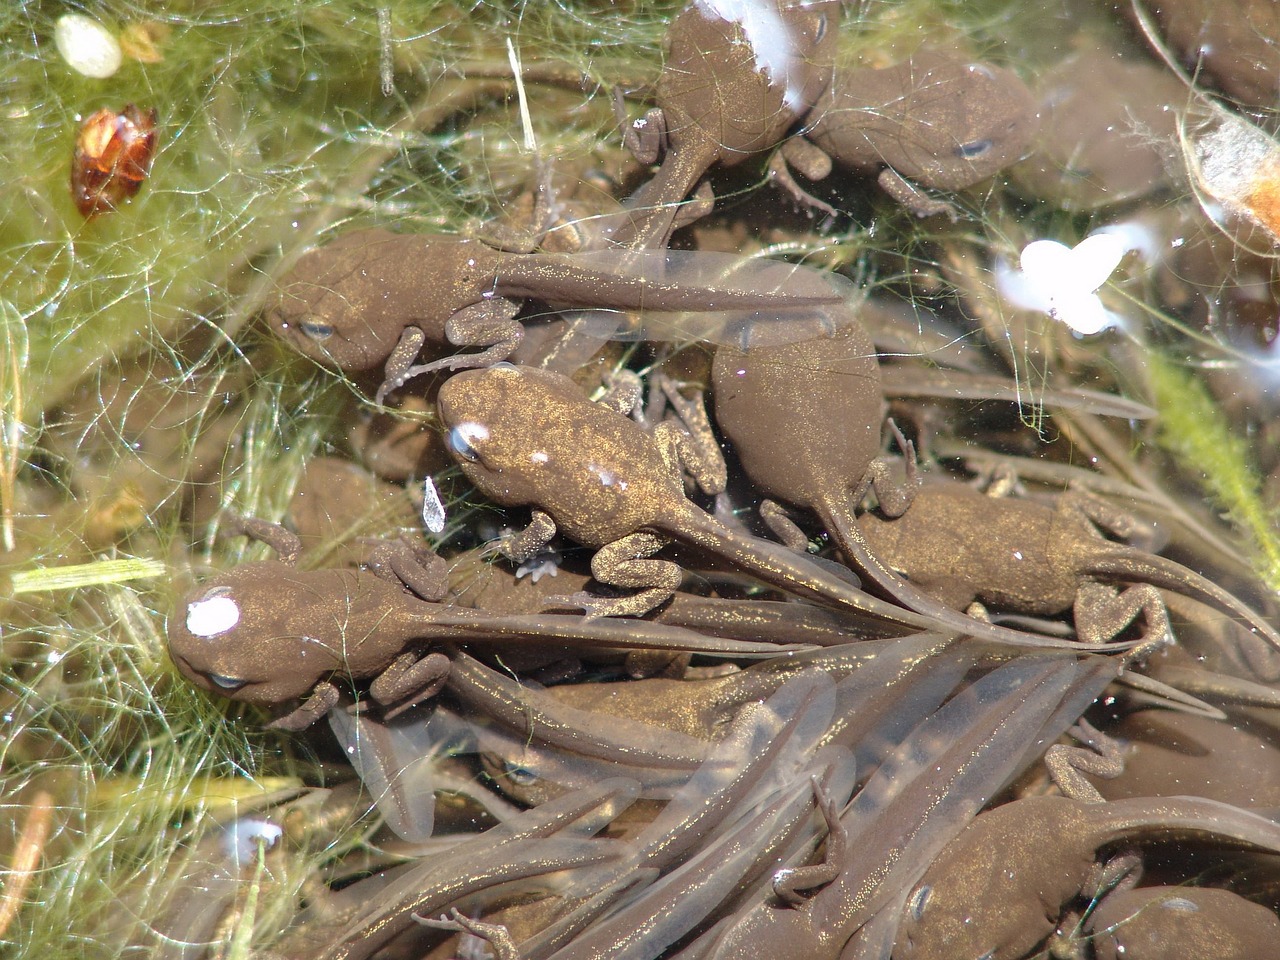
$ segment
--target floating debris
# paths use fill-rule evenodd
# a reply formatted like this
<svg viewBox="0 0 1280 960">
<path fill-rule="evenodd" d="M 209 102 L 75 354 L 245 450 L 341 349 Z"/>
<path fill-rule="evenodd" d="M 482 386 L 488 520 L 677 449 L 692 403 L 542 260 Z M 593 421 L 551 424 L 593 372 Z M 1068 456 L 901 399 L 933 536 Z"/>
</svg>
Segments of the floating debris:
<svg viewBox="0 0 1280 960">
<path fill-rule="evenodd" d="M 120 68 L 123 57 L 121 46 L 115 35 L 99 21 L 82 14 L 67 14 L 58 19 L 54 29 L 54 39 L 58 50 L 64 60 L 71 68 L 85 76 L 97 79 L 110 78 Z"/>
<path fill-rule="evenodd" d="M 133 104 L 128 104 L 118 113 L 107 108 L 97 111 L 83 123 L 78 134 L 71 168 L 71 194 L 79 213 L 88 218 L 114 210 L 125 200 L 137 194 L 149 172 L 156 148 L 158 114 L 154 108 L 144 113 Z"/>
<path fill-rule="evenodd" d="M 1280 145 L 1256 126 L 1242 119 L 1229 118 L 1198 140 L 1195 146 L 1199 178 L 1203 188 L 1229 212 L 1246 219 L 1266 229 L 1280 243 Z"/>
</svg>

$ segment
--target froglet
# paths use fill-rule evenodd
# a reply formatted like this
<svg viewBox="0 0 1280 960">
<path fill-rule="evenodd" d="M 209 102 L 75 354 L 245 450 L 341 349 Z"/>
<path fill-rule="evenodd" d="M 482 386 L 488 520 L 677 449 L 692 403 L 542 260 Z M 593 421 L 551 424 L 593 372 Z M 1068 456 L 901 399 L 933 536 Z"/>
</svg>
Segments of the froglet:
<svg viewBox="0 0 1280 960">
<path fill-rule="evenodd" d="M 273 723 L 282 729 L 301 729 L 316 721 L 341 699 L 335 675 L 350 680 L 374 678 L 370 690 L 375 701 L 394 709 L 404 709 L 437 692 L 448 677 L 451 661 L 447 653 L 422 651 L 434 641 L 512 643 L 533 638 L 561 646 L 727 651 L 729 656 L 775 655 L 779 647 L 716 639 L 667 625 L 586 620 L 579 616 L 506 617 L 435 602 L 446 594 L 443 562 L 425 559 L 402 543 L 389 543 L 372 570 L 351 568 L 300 570 L 294 564 L 301 543 L 282 527 L 250 521 L 248 531 L 280 547 L 281 559 L 242 564 L 193 590 L 168 620 L 168 652 L 181 673 L 202 689 L 247 703 L 274 707 L 306 696 L 306 701 Z"/>
<path fill-rule="evenodd" d="M 506 358 L 520 341 L 524 329 L 516 317 L 524 298 L 534 298 L 565 307 L 697 312 L 796 308 L 839 300 L 842 294 L 818 271 L 775 261 L 748 261 L 730 255 L 676 251 L 597 251 L 569 254 L 503 252 L 479 241 L 439 235 L 398 234 L 379 228 L 351 231 L 302 257 L 265 313 L 270 326 L 289 345 L 312 359 L 352 373 L 383 368 L 385 379 L 379 394 L 398 387 L 412 377 L 438 370 L 483 366 Z M 455 346 L 479 346 L 481 352 L 435 359 Z M 430 355 L 430 362 L 414 365 L 419 354 Z"/>
<path fill-rule="evenodd" d="M 867 68 L 839 71 L 806 118 L 803 136 L 786 141 L 771 162 L 771 172 L 777 182 L 803 203 L 834 216 L 836 209 L 804 191 L 791 176 L 789 166 L 813 181 L 825 178 L 835 164 L 851 170 L 876 173 L 880 188 L 920 217 L 956 212 L 950 203 L 930 197 L 923 188 L 954 192 L 987 179 L 1001 169 L 1019 160 L 1027 152 L 1039 122 L 1035 101 L 1022 80 L 1006 69 L 925 50 L 898 64 L 880 69 Z"/>
<path fill-rule="evenodd" d="M 812 106 L 829 82 L 838 30 L 839 5 L 831 2 L 807 3 L 796 0 L 767 0 L 747 6 L 694 0 L 670 24 L 666 39 L 666 60 L 657 85 L 656 107 L 627 129 L 625 139 L 642 162 L 654 163 L 664 142 L 667 152 L 657 173 L 627 204 L 634 211 L 632 230 L 621 229 L 615 239 L 636 249 L 665 246 L 681 204 L 713 164 L 732 165 L 776 145 L 799 116 Z"/>
<path fill-rule="evenodd" d="M 931 630 L 937 623 L 868 595 L 812 561 L 766 541 L 738 534 L 693 504 L 685 495 L 678 464 L 695 459 L 689 436 L 668 421 L 650 433 L 618 411 L 590 401 L 573 381 L 549 371 L 501 365 L 457 374 L 440 387 L 438 405 L 448 445 L 466 476 L 483 494 L 503 505 L 534 507 L 532 525 L 506 545 L 513 560 L 537 553 L 558 530 L 582 545 L 596 549 L 591 572 L 602 583 L 639 590 L 637 594 L 605 600 L 580 593 L 564 600 L 597 616 L 642 615 L 671 597 L 681 581 L 681 568 L 669 562 L 648 559 L 672 537 L 707 549 L 760 579 L 807 598 L 832 603 L 910 627 Z M 714 473 L 704 462 L 695 472 Z"/>
</svg>

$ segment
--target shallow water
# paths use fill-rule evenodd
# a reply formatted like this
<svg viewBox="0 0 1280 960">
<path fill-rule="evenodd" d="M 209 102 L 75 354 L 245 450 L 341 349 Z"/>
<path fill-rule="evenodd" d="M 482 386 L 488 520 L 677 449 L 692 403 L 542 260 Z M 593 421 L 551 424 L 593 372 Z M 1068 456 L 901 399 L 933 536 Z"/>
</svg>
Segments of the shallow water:
<svg viewBox="0 0 1280 960">
<path fill-rule="evenodd" d="M 354 794 L 352 769 L 322 723 L 300 737 L 262 729 L 263 713 L 195 691 L 167 660 L 165 626 L 195 582 L 270 552 L 227 531 L 230 513 L 306 524 L 297 489 L 317 503 L 304 569 L 369 560 L 366 537 L 426 536 L 418 521 L 423 476 L 432 476 L 446 503 L 447 528 L 429 541 L 454 567 L 451 589 L 466 604 L 511 573 L 505 562 L 463 552 L 529 520 L 527 509 L 498 507 L 473 490 L 447 453 L 428 378 L 411 381 L 374 410 L 381 374 L 342 375 L 284 349 L 259 318 L 306 250 L 354 227 L 512 237 L 542 211 L 528 191 L 548 181 L 563 224 L 543 245 L 562 252 L 565 232 L 602 224 L 648 173 L 624 151 L 612 111 L 616 84 L 632 120 L 651 105 L 665 27 L 677 5 L 267 4 L 221 2 L 154 15 L 120 3 L 94 10 L 124 52 L 111 77 L 78 74 L 54 42 L 56 12 L 26 3 L 5 15 L 0 91 L 7 123 L 0 223 L 0 693 L 0 791 L 12 813 L 1 839 L 0 941 L 14 956 L 243 955 L 252 948 L 313 952 L 376 901 L 378 880 L 342 887 L 419 851 L 376 823 L 382 814 L 443 845 L 515 816 L 518 801 L 552 796 L 597 777 L 594 761 L 500 729 L 447 693 L 461 729 L 431 740 L 436 800 L 391 813 Z M 715 211 L 675 234 L 674 247 L 782 260 L 840 274 L 878 346 L 892 414 L 916 443 L 928 475 L 973 476 L 997 464 L 1015 467 L 1029 496 L 1048 496 L 1073 481 L 1143 519 L 1151 547 L 1221 585 L 1274 624 L 1280 576 L 1275 342 L 1280 328 L 1269 201 L 1270 112 L 1254 93 L 1280 70 L 1273 42 L 1197 67 L 1176 49 L 1162 62 L 1132 20 L 1103 3 L 913 3 L 851 7 L 839 27 L 838 71 L 902 63 L 923 42 L 1013 70 L 1039 103 L 1040 131 L 1024 160 L 958 193 L 927 189 L 957 214 L 916 218 L 862 170 L 796 182 L 837 214 L 807 213 L 769 182 L 766 155 L 709 172 Z M 590 391 L 616 371 L 666 372 L 692 389 L 710 384 L 712 345 L 683 315 L 612 316 L 565 345 L 553 305 L 530 304 L 517 359 L 571 372 Z M 1155 677 L 1203 666 L 1248 680 L 1261 703 L 1279 675 L 1273 650 L 1206 607 L 1168 599 L 1178 649 L 1152 662 Z M 785 596 L 687 546 L 664 552 L 690 574 L 663 621 L 705 631 L 735 602 L 774 603 Z M 857 759 L 859 782 L 943 695 L 904 672 L 901 716 L 886 680 L 882 722 L 834 725 L 829 738 Z M 620 654 L 573 671 L 580 645 L 541 651 L 475 645 L 496 669 L 547 685 L 630 681 Z M 835 642 L 883 635 L 883 622 L 776 603 L 751 614 Z M 1228 706 L 1222 742 L 1199 743 L 1217 762 L 1240 732 L 1253 738 L 1242 770 L 1275 765 L 1273 707 Z M 729 490 L 717 500 L 686 485 L 693 501 L 740 531 L 772 537 L 755 512 L 761 498 L 730 451 Z M 531 616 L 545 597 L 579 590 L 591 551 L 566 542 L 558 576 L 518 582 L 504 602 Z M 134 132 L 96 140 L 80 128 L 100 108 L 123 114 L 126 103 L 158 112 L 154 158 L 146 169 Z M 812 863 L 822 819 L 810 808 L 749 835 Z M 610 733 L 658 740 L 652 724 L 704 722 L 667 690 Z M 115 177 L 110 209 L 85 220 L 70 192 L 72 174 Z M 1238 871 L 1229 855 L 1183 863 L 1174 854 L 1150 867 L 1163 883 Z M 826 575 L 850 580 L 820 523 L 796 513 Z M 733 340 L 762 345 L 779 336 L 771 317 L 734 315 Z M 842 762 L 809 745 L 788 769 L 849 779 Z M 1121 239 L 1115 265 L 1068 252 L 1101 229 Z M 1220 800 L 1275 806 L 1251 773 L 1221 787 Z M 1234 887 L 1273 908 L 1274 866 L 1266 862 Z M 1045 636 L 1071 635 L 1072 615 L 993 609 L 995 619 L 1035 616 Z M 740 851 L 734 867 L 754 879 L 740 909 L 769 894 L 769 872 Z M 1270 4 L 1233 7 L 1252 22 L 1240 35 L 1276 37 Z M 1063 244 L 1045 278 L 1020 254 L 1035 239 Z M 1041 745 L 1027 746 L 1020 792 L 1042 791 Z M 309 485 L 303 469 L 332 454 L 350 471 Z M 1089 711 L 1102 728 L 1119 724 L 1126 691 Z M 637 760 L 631 771 L 663 797 L 680 787 Z M 104 174 L 91 165 L 123 148 L 134 163 Z M 1112 329 L 1081 338 L 1071 318 L 1104 318 Z M 705 685 L 724 665 L 703 657 L 687 683 Z M 592 832 L 582 824 L 545 847 L 565 851 Z M 669 403 L 650 381 L 648 417 L 656 423 Z M 905 102 L 947 101 L 945 90 L 906 90 Z M 1232 12 L 1187 2 L 1190 23 Z M 641 826 L 655 816 L 644 800 L 625 814 Z M 563 783 L 529 782 L 557 767 L 570 770 Z M 589 823 L 600 829 L 621 810 L 607 805 Z M 998 377 L 1005 400 L 976 400 Z M 733 637 L 753 640 L 740 606 Z M 890 100 L 879 111 L 890 118 L 912 109 Z M 331 913 L 316 905 L 332 884 Z"/>
</svg>

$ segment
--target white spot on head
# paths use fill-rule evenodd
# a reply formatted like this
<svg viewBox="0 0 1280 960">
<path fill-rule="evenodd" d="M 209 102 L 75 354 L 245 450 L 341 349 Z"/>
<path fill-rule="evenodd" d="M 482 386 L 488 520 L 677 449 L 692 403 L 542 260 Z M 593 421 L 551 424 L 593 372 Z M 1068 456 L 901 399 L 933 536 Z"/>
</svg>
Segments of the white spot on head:
<svg viewBox="0 0 1280 960">
<path fill-rule="evenodd" d="M 188 632 L 197 637 L 208 639 L 221 635 L 236 626 L 240 617 L 240 607 L 231 597 L 224 595 L 214 595 L 190 603 L 187 608 L 186 625 Z"/>
<path fill-rule="evenodd" d="M 695 0 L 695 4 L 707 19 L 716 18 L 740 25 L 754 56 L 757 70 L 769 77 L 772 86 L 784 86 L 784 104 L 794 113 L 802 113 L 807 107 L 803 95 L 803 82 L 797 75 L 803 70 L 803 62 L 791 31 L 779 12 L 776 0 Z"/>
<path fill-rule="evenodd" d="M 531 462 L 541 465 L 545 464 L 549 461 L 549 457 L 547 453 L 543 451 L 535 451 L 530 455 Z"/>
<path fill-rule="evenodd" d="M 66 14 L 57 20 L 54 30 L 55 44 L 64 61 L 74 70 L 88 77 L 100 79 L 111 77 L 119 68 L 122 62 L 122 50 L 116 37 L 101 22 L 82 14 Z"/>
</svg>

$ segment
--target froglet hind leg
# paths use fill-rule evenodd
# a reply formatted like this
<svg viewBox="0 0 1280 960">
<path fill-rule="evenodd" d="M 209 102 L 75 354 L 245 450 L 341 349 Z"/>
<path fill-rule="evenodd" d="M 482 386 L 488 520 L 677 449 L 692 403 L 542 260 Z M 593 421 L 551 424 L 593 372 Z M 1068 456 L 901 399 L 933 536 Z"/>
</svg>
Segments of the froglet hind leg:
<svg viewBox="0 0 1280 960">
<path fill-rule="evenodd" d="M 629 535 L 599 548 L 591 560 L 592 575 L 601 583 L 621 588 L 638 589 L 636 593 L 621 597 L 603 598 L 582 592 L 567 596 L 549 597 L 548 602 L 582 608 L 588 617 L 642 616 L 674 595 L 683 578 L 681 567 L 669 561 L 648 559 L 665 545 L 665 539 L 653 534 L 641 532 Z"/>
<path fill-rule="evenodd" d="M 668 420 L 654 428 L 654 437 L 660 447 L 665 461 L 675 476 L 680 477 L 682 466 L 690 474 L 703 492 L 710 496 L 724 492 L 727 485 L 727 467 L 701 397 L 694 401 L 681 394 L 673 381 L 664 376 L 658 380 L 661 388 L 678 416 L 679 423 Z"/>
<path fill-rule="evenodd" d="M 810 540 L 800 527 L 791 517 L 783 506 L 770 499 L 764 499 L 758 509 L 759 515 L 770 531 L 789 549 L 797 553 L 805 554 L 809 552 Z"/>
<path fill-rule="evenodd" d="M 462 347 L 475 346 L 486 348 L 476 353 L 457 354 L 423 364 L 411 366 L 398 377 L 395 386 L 401 386 L 410 379 L 442 370 L 452 371 L 490 366 L 507 359 L 519 345 L 524 333 L 523 326 L 514 319 L 520 308 L 520 303 L 504 297 L 495 297 L 484 302 L 467 306 L 452 315 L 445 325 L 445 334 L 451 344 Z"/>
<path fill-rule="evenodd" d="M 878 184 L 888 195 L 906 207 L 919 218 L 927 218 L 944 213 L 953 222 L 959 221 L 960 211 L 955 205 L 947 201 L 931 197 L 918 186 L 905 178 L 891 167 L 886 167 L 877 177 Z"/>
<path fill-rule="evenodd" d="M 448 563 L 432 551 L 417 547 L 402 539 L 393 541 L 379 541 L 371 552 L 368 567 L 375 575 L 386 581 L 399 584 L 407 588 L 421 599 L 433 602 L 443 600 L 448 593 Z"/>
<path fill-rule="evenodd" d="M 1172 631 L 1167 610 L 1159 591 L 1151 584 L 1135 584 L 1120 591 L 1108 584 L 1086 581 L 1080 584 L 1073 606 L 1073 617 L 1078 638 L 1085 643 L 1103 643 L 1117 636 L 1142 614 L 1146 627 L 1139 646 L 1145 649 L 1159 646 L 1172 639 Z"/>
<path fill-rule="evenodd" d="M 1106 779 L 1114 779 L 1124 772 L 1124 748 L 1118 740 L 1101 732 L 1083 718 L 1066 732 L 1085 746 L 1081 747 L 1055 744 L 1045 752 L 1044 763 L 1050 777 L 1066 796 L 1085 803 L 1100 803 L 1105 799 L 1097 788 L 1082 775 L 1086 773 Z"/>
<path fill-rule="evenodd" d="M 253 517 L 235 514 L 226 517 L 226 532 L 231 535 L 240 534 L 267 545 L 276 553 L 280 562 L 292 566 L 296 564 L 302 552 L 302 541 L 297 535 L 280 524 Z"/>
<path fill-rule="evenodd" d="M 391 719 L 432 697 L 445 685 L 452 662 L 446 654 L 435 652 L 422 656 L 415 652 L 407 652 L 400 655 L 373 680 L 370 686 L 370 693 L 379 704 L 388 708 L 384 714 L 384 719 Z"/>
<path fill-rule="evenodd" d="M 905 481 L 899 481 L 888 461 L 878 457 L 869 464 L 863 477 L 850 500 L 855 506 L 861 503 L 869 492 L 874 491 L 881 513 L 891 519 L 901 517 L 908 509 L 922 485 L 922 479 L 919 474 L 914 441 L 907 440 L 895 422 L 890 418 L 887 423 L 898 447 L 902 450 L 905 468 Z"/>
<path fill-rule="evenodd" d="M 622 136 L 624 147 L 643 165 L 650 166 L 657 163 L 667 146 L 665 115 L 662 109 L 657 107 L 649 109 L 641 118 L 634 121 L 628 120 L 621 90 L 614 90 L 614 110 Z"/>
<path fill-rule="evenodd" d="M 1158 552 L 1164 545 L 1165 538 L 1158 532 L 1156 524 L 1148 522 L 1092 493 L 1074 482 L 1058 497 L 1060 509 L 1074 511 L 1086 518 L 1097 528 L 1131 546 L 1147 552 Z"/>
<path fill-rule="evenodd" d="M 506 536 L 498 542 L 497 551 L 515 563 L 523 564 L 533 560 L 545 551 L 557 532 L 555 521 L 549 514 L 535 508 L 531 512 L 530 522 L 524 529 Z"/>
<path fill-rule="evenodd" d="M 300 706 L 267 724 L 267 728 L 295 732 L 304 730 L 317 722 L 340 702 L 341 694 L 337 687 L 328 681 L 321 681 L 314 686 L 309 696 Z"/>
<path fill-rule="evenodd" d="M 792 174 L 792 169 L 799 171 L 807 180 L 820 181 L 830 175 L 833 167 L 831 157 L 819 147 L 802 137 L 794 137 L 783 143 L 770 159 L 768 171 L 770 179 L 785 191 L 804 208 L 822 213 L 834 218 L 839 212 L 835 207 L 815 197 L 799 185 Z"/>
<path fill-rule="evenodd" d="M 791 907 L 799 907 L 809 899 L 800 892 L 828 885 L 838 877 L 847 857 L 849 839 L 848 828 L 841 822 L 839 805 L 829 794 L 818 779 L 813 777 L 813 788 L 816 804 L 827 828 L 825 855 L 821 863 L 775 872 L 772 881 L 773 892 Z"/>
</svg>

